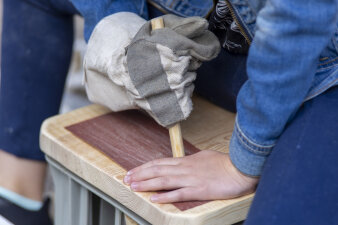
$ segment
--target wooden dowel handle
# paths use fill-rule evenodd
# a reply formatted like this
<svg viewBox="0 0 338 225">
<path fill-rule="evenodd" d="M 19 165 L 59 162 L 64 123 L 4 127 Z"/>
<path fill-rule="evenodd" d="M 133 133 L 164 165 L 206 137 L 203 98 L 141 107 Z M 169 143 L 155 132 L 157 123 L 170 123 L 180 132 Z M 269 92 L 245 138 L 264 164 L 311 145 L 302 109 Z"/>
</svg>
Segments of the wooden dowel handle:
<svg viewBox="0 0 338 225">
<path fill-rule="evenodd" d="M 169 132 L 171 144 L 172 149 L 173 157 L 181 157 L 185 156 L 184 148 L 181 130 L 180 123 L 178 123 L 171 127 L 169 128 Z M 154 18 L 156 19 L 152 19 L 151 22 L 152 30 L 154 30 L 159 29 L 164 27 L 164 23 L 163 18 Z"/>
<path fill-rule="evenodd" d="M 163 18 L 159 17 L 160 18 L 155 18 L 151 20 L 152 31 L 153 30 L 164 28 L 164 23 Z"/>
<path fill-rule="evenodd" d="M 183 141 L 182 136 L 181 130 L 180 123 L 176 123 L 173 127 L 169 128 L 169 132 L 171 144 L 172 149 L 173 157 L 181 157 L 185 156 Z"/>
</svg>

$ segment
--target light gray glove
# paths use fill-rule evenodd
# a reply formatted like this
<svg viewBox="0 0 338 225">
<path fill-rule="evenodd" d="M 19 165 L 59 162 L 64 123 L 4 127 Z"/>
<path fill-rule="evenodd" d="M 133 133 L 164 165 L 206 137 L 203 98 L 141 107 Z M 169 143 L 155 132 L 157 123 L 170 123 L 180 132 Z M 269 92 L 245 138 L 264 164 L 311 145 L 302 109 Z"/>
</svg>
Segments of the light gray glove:
<svg viewBox="0 0 338 225">
<path fill-rule="evenodd" d="M 167 127 L 187 118 L 192 110 L 191 96 L 194 88 L 193 82 L 196 77 L 196 69 L 200 66 L 202 61 L 206 61 L 216 57 L 220 50 L 220 46 L 218 40 L 211 32 L 207 30 L 208 24 L 205 19 L 198 17 L 183 18 L 172 15 L 163 16 L 165 28 L 152 31 L 150 22 L 145 22 L 135 14 L 129 13 L 118 13 L 106 18 L 97 25 L 89 41 L 88 48 L 85 59 L 86 86 L 90 100 L 106 105 L 114 111 L 136 108 L 141 108 L 145 110 L 160 124 Z M 93 82 L 97 84 L 100 79 L 109 76 L 110 83 L 105 82 L 106 88 L 98 87 Z M 140 27 L 136 35 L 134 34 L 137 27 Z M 129 41 L 129 47 L 125 48 Z"/>
</svg>

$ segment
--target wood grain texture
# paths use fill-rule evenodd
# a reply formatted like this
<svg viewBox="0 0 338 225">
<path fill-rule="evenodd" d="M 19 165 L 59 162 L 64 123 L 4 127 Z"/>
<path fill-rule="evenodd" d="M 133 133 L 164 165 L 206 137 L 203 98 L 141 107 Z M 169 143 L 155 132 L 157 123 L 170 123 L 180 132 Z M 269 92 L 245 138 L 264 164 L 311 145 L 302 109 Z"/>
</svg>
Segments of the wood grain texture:
<svg viewBox="0 0 338 225">
<path fill-rule="evenodd" d="M 47 119 L 42 125 L 40 137 L 40 145 L 42 149 L 47 155 L 60 163 L 66 168 L 118 201 L 151 223 L 157 225 L 179 224 L 189 225 L 210 224 L 214 225 L 221 224 L 231 224 L 245 219 L 248 210 L 252 200 L 253 194 L 234 199 L 213 201 L 182 211 L 172 204 L 155 204 L 150 202 L 149 198 L 152 193 L 138 193 L 132 192 L 128 186 L 124 185 L 122 179 L 127 171 L 118 164 L 92 146 L 78 138 L 65 128 L 74 124 L 106 114 L 111 112 L 107 108 L 97 105 L 92 105 L 68 113 Z M 183 138 L 189 142 L 197 148 L 202 150 L 209 149 L 224 152 L 228 152 L 228 146 L 233 127 L 235 115 L 215 106 L 208 102 L 199 98 L 194 98 L 194 110 L 188 120 L 181 122 Z"/>
<path fill-rule="evenodd" d="M 128 171 L 147 162 L 157 159 L 171 157 L 171 151 L 168 130 L 160 126 L 153 119 L 138 111 L 134 110 L 115 113 L 113 112 L 100 116 L 66 127 L 66 129 L 70 131 L 75 135 L 98 150 L 101 151 L 115 162 Z M 172 204 L 182 211 L 207 203 L 209 201 L 192 201 L 190 202 L 181 202 Z M 184 147 L 188 155 L 196 153 L 201 150 L 199 150 L 187 141 L 184 141 Z"/>
<path fill-rule="evenodd" d="M 159 18 L 152 19 L 151 22 L 152 30 L 160 29 L 164 27 L 164 22 L 163 18 L 159 17 Z"/>
<path fill-rule="evenodd" d="M 180 123 L 176 123 L 174 126 L 169 128 L 169 132 L 170 140 L 172 151 L 172 156 L 175 157 L 181 157 L 185 156 L 185 147 L 184 147 L 182 135 Z"/>
<path fill-rule="evenodd" d="M 71 125 L 65 128 L 81 139 L 104 153 L 111 158 L 125 169 L 130 170 L 152 160 L 161 158 L 172 157 L 170 140 L 167 129 L 159 125 L 151 118 L 136 110 L 132 110 L 115 113 L 113 112 Z M 196 153 L 200 150 L 185 140 L 184 144 L 187 154 L 188 155 Z"/>
</svg>

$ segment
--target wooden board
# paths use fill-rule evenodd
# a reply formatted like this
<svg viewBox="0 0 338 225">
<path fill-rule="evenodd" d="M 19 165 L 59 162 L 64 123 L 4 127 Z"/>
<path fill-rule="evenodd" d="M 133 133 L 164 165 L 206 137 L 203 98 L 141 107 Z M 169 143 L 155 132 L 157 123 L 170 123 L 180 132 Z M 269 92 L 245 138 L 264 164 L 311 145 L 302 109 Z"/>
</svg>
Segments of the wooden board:
<svg viewBox="0 0 338 225">
<path fill-rule="evenodd" d="M 231 224 L 245 219 L 249 207 L 253 197 L 253 194 L 230 200 L 224 200 L 212 201 L 192 207 L 182 209 L 172 204 L 154 204 L 149 201 L 149 197 L 151 193 L 138 193 L 132 192 L 128 186 L 124 185 L 122 180 L 126 171 L 120 164 L 115 162 L 109 157 L 98 150 L 99 146 L 94 147 L 76 136 L 65 127 L 71 127 L 75 124 L 99 117 L 111 112 L 107 108 L 97 105 L 91 105 L 68 113 L 47 119 L 42 125 L 40 139 L 40 145 L 42 149 L 46 154 L 60 163 L 71 171 L 121 203 L 148 221 L 153 224 L 173 224 L 177 225 L 184 224 L 210 224 L 214 225 L 221 224 Z M 194 99 L 195 108 L 188 120 L 182 122 L 182 131 L 184 139 L 189 142 L 197 148 L 203 150 L 208 149 L 226 152 L 232 132 L 235 115 L 215 106 L 208 102 L 198 98 Z"/>
<path fill-rule="evenodd" d="M 127 171 L 150 161 L 161 158 L 172 157 L 171 146 L 167 129 L 159 125 L 150 117 L 136 110 L 131 110 L 122 112 L 114 112 L 106 114 L 66 127 L 66 129 L 70 131 L 76 136 L 103 153 Z M 182 202 L 172 204 L 182 211 L 195 207 L 208 202 L 209 201 L 193 201 L 189 202 Z M 186 155 L 190 155 L 201 151 L 185 140 L 184 145 Z"/>
</svg>

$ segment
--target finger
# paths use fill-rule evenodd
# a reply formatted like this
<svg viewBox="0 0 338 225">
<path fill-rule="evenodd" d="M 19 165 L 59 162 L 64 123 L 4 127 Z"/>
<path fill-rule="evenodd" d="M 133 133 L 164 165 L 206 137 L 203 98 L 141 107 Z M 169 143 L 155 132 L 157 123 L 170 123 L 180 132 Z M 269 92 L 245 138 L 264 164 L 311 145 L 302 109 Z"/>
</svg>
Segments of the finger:
<svg viewBox="0 0 338 225">
<path fill-rule="evenodd" d="M 187 187 L 193 184 L 194 180 L 187 176 L 166 176 L 164 177 L 160 177 L 144 181 L 138 182 L 132 182 L 131 184 L 131 188 L 133 191 L 137 191 L 141 192 L 146 191 L 154 191 L 169 190 L 178 189 L 183 187 Z"/>
<path fill-rule="evenodd" d="M 189 17 L 185 18 L 173 15 L 166 15 L 164 16 L 163 16 L 165 27 L 167 27 L 173 30 L 177 33 L 187 37 L 192 38 L 200 35 L 207 30 L 208 24 L 207 20 L 203 18 L 199 17 Z"/>
<path fill-rule="evenodd" d="M 130 175 L 125 176 L 128 177 L 130 183 L 133 182 L 142 181 L 159 177 L 174 176 L 180 175 L 184 175 L 188 173 L 187 169 L 183 168 L 177 165 L 172 166 L 162 165 L 158 165 L 154 166 L 139 170 Z"/>
<path fill-rule="evenodd" d="M 131 170 L 127 172 L 127 175 L 130 175 L 136 172 L 144 169 L 147 168 L 154 166 L 161 165 L 177 165 L 182 162 L 182 158 L 163 158 L 161 159 L 157 159 L 146 163 Z"/>
<path fill-rule="evenodd" d="M 155 203 L 168 203 L 179 202 L 197 200 L 204 200 L 202 195 L 200 195 L 200 192 L 198 188 L 188 187 L 184 188 L 183 188 L 168 192 L 165 193 L 155 194 L 151 196 L 150 200 Z"/>
</svg>

